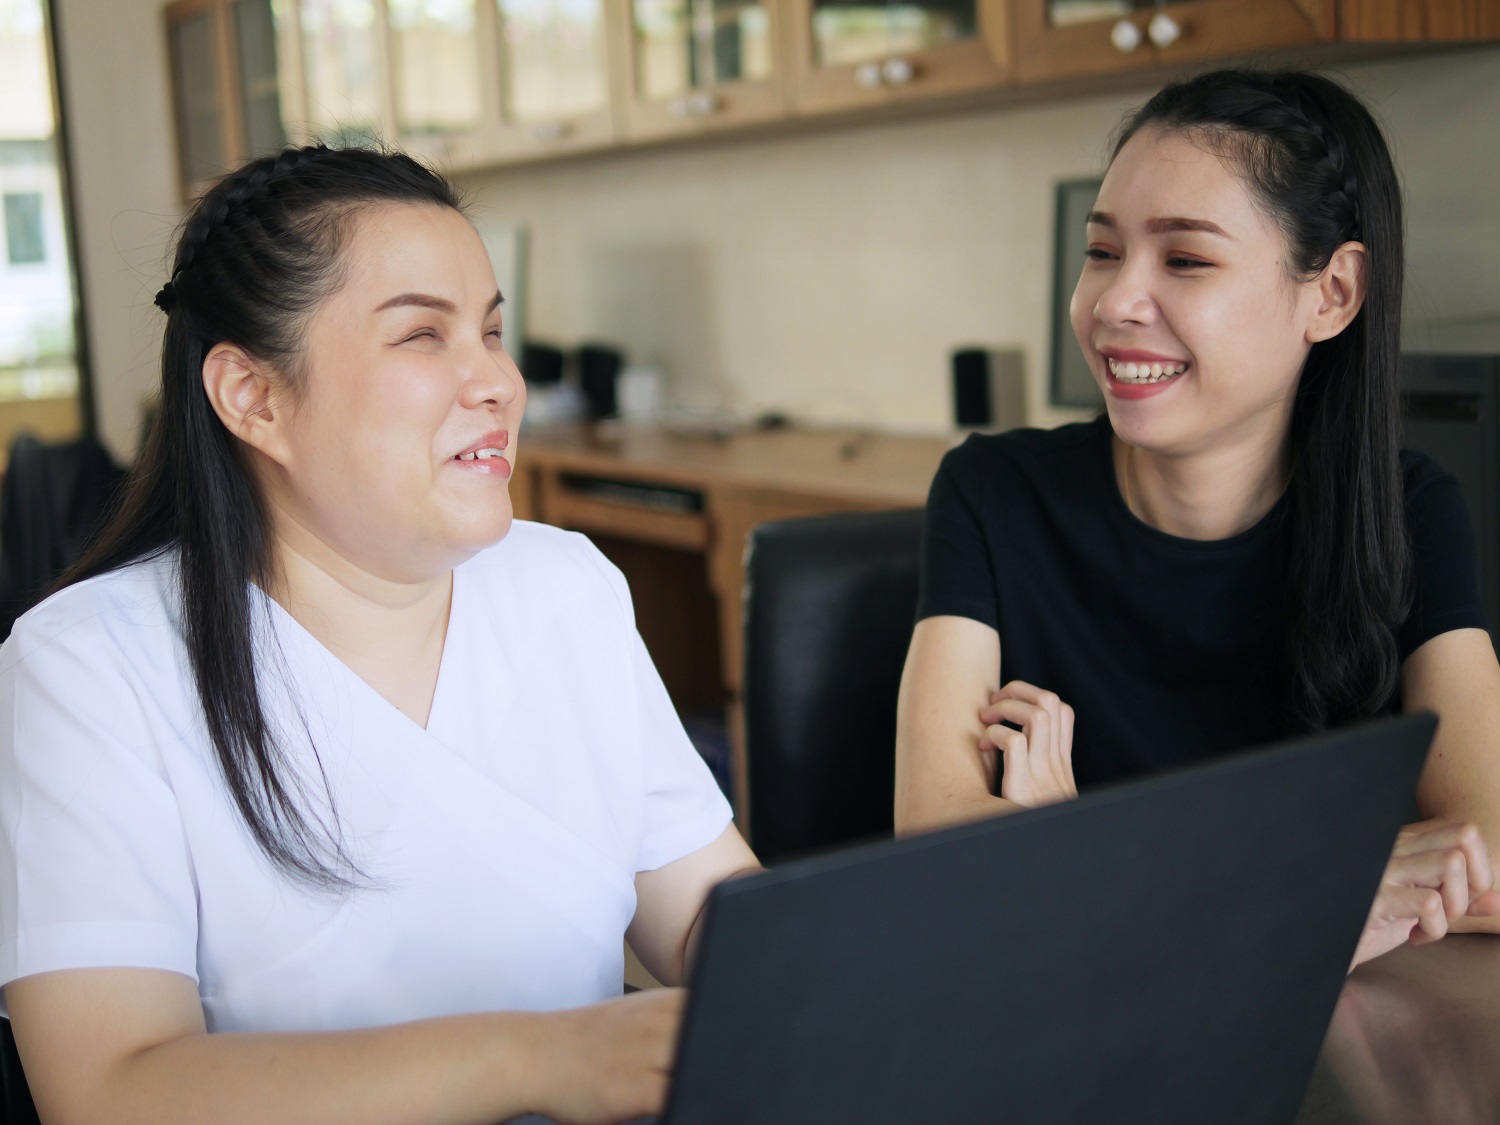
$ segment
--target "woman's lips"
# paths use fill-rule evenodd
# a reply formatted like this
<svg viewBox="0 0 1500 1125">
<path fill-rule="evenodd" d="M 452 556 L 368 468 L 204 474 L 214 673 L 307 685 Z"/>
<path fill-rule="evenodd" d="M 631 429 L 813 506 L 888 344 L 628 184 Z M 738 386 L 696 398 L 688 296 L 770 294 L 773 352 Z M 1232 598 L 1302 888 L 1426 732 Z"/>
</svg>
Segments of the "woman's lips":
<svg viewBox="0 0 1500 1125">
<path fill-rule="evenodd" d="M 507 430 L 496 430 L 487 434 L 453 457 L 452 461 L 466 471 L 509 478 L 513 469 L 509 460 L 503 455 L 509 444 L 509 435 Z"/>
</svg>

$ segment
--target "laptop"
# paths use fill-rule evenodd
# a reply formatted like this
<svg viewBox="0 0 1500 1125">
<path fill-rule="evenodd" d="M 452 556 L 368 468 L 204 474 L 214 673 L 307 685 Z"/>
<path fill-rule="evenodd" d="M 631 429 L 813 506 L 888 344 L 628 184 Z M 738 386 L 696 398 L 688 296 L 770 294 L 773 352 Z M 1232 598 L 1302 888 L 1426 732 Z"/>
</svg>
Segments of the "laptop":
<svg viewBox="0 0 1500 1125">
<path fill-rule="evenodd" d="M 711 897 L 663 1125 L 878 1125 L 1103 1122 L 1118 1124 L 1288 1123 L 1295 1116 L 1398 829 L 1411 818 L 1415 787 L 1437 720 L 1420 713 L 1328 734 L 1093 793 L 1074 801 L 951 829 L 804 860 L 718 887 Z"/>
</svg>

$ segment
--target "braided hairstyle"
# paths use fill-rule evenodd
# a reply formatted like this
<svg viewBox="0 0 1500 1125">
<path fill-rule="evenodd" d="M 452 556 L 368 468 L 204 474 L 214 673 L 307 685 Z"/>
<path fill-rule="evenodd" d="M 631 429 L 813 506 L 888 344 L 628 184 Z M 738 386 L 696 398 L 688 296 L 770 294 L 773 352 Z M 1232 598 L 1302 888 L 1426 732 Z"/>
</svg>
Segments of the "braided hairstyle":
<svg viewBox="0 0 1500 1125">
<path fill-rule="evenodd" d="M 141 453 L 132 470 L 121 505 L 85 555 L 60 581 L 61 587 L 172 549 L 178 556 L 182 620 L 187 652 L 205 725 L 229 791 L 253 839 L 278 870 L 314 887 L 348 888 L 360 874 L 343 847 L 325 777 L 320 802 L 280 749 L 263 710 L 254 649 L 249 582 L 267 586 L 274 577 L 268 508 L 238 439 L 225 428 L 209 401 L 202 382 L 203 362 L 214 345 L 230 342 L 263 363 L 296 395 L 303 370 L 302 337 L 312 312 L 342 283 L 343 252 L 354 220 L 362 210 L 385 203 L 463 208 L 457 194 L 442 178 L 405 155 L 317 145 L 260 158 L 219 180 L 192 208 L 181 229 L 170 278 L 154 300 L 166 316 L 159 400 Z"/>
<path fill-rule="evenodd" d="M 1258 204 L 1286 236 L 1289 273 L 1299 281 L 1317 276 L 1346 241 L 1364 244 L 1365 290 L 1362 308 L 1340 335 L 1312 346 L 1300 378 L 1291 425 L 1292 469 L 1285 512 L 1289 525 L 1281 702 L 1283 727 L 1292 734 L 1373 716 L 1392 707 L 1400 675 L 1396 632 L 1410 609 L 1411 562 L 1400 465 L 1397 366 L 1404 257 L 1402 206 L 1397 176 L 1380 128 L 1360 100 L 1334 81 L 1311 73 L 1222 70 L 1168 86 L 1123 122 L 1113 153 L 1145 127 L 1185 133 L 1241 174 Z"/>
</svg>

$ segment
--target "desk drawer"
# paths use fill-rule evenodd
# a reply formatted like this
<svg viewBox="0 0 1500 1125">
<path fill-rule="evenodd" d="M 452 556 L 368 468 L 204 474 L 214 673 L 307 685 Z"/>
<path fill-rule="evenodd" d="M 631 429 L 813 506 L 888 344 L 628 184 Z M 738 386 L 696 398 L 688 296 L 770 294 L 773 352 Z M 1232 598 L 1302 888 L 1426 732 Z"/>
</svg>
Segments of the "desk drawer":
<svg viewBox="0 0 1500 1125">
<path fill-rule="evenodd" d="M 691 491 L 664 485 L 657 489 L 649 482 L 546 472 L 541 477 L 539 517 L 552 525 L 586 532 L 590 531 L 690 551 L 706 551 L 710 540 L 708 522 L 701 510 L 701 496 L 697 497 L 696 511 Z"/>
</svg>

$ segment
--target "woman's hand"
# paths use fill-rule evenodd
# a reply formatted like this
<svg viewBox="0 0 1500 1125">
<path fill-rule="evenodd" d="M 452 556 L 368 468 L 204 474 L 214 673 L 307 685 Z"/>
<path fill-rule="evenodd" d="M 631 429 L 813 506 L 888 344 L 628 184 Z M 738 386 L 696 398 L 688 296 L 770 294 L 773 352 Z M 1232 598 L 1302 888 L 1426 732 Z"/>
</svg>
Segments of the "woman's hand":
<svg viewBox="0 0 1500 1125">
<path fill-rule="evenodd" d="M 532 1079 L 539 1096 L 537 1111 L 565 1125 L 606 1125 L 663 1112 L 686 992 L 676 987 L 645 990 L 600 1004 L 537 1016 L 545 1030 L 538 1038 Z"/>
<path fill-rule="evenodd" d="M 1474 824 L 1440 820 L 1429 820 L 1402 828 L 1352 963 L 1356 966 L 1406 943 L 1418 945 L 1442 939 L 1457 918 L 1500 915 L 1500 893 L 1493 889 L 1493 876 L 1485 844 Z"/>
<path fill-rule="evenodd" d="M 1033 807 L 1077 797 L 1071 761 L 1071 749 L 1075 712 L 1054 693 L 1021 681 L 1010 681 L 991 695 L 989 705 L 978 713 L 985 729 L 978 746 L 991 777 L 995 775 L 998 754 L 1004 757 L 999 795 L 1021 806 Z"/>
</svg>

